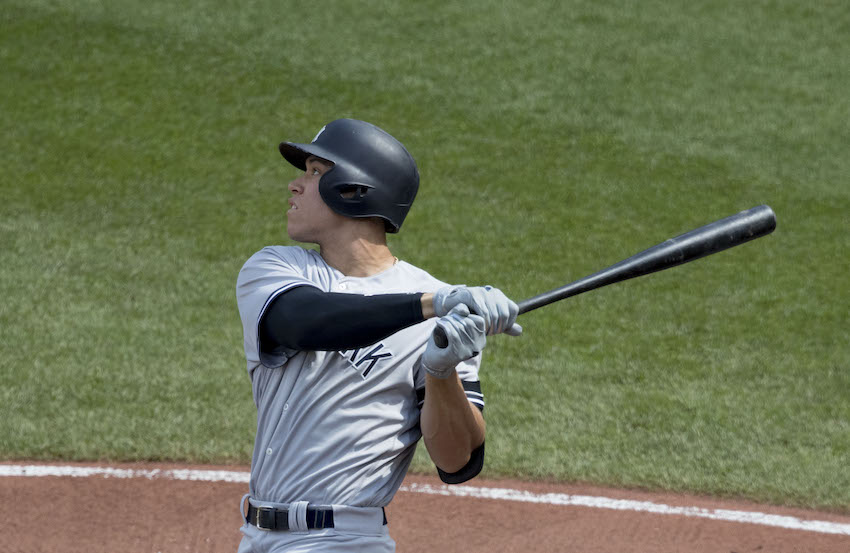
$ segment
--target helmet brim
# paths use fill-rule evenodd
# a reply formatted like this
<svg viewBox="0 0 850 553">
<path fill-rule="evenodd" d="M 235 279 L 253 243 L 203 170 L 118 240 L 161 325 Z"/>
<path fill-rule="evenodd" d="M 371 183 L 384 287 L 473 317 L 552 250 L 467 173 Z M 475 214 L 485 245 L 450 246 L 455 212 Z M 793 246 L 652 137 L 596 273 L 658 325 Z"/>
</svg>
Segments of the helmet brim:
<svg viewBox="0 0 850 553">
<path fill-rule="evenodd" d="M 334 163 L 333 154 L 324 148 L 314 143 L 307 144 L 287 142 L 283 142 L 279 144 L 279 150 L 283 157 L 291 164 L 302 171 L 306 171 L 306 161 L 311 155 L 325 160 Z"/>
</svg>

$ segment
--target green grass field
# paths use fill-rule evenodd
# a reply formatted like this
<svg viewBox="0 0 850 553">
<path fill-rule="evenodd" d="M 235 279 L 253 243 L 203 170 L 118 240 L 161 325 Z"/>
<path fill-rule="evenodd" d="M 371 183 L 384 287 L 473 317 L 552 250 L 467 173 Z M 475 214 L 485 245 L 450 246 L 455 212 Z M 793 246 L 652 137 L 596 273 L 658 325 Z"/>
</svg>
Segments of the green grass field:
<svg viewBox="0 0 850 553">
<path fill-rule="evenodd" d="M 850 512 L 850 127 L 850 12 L 842 2 L 757 1 L 753 2 L 349 2 L 195 1 L 189 6 L 172 2 L 10 0 L 0 5 L 0 169 L 0 459 L 249 461 L 255 421 L 234 294 L 236 274 L 246 258 L 266 244 L 285 244 L 286 183 L 296 175 L 275 149 L 281 139 L 309 140 L 324 123 L 341 116 L 370 120 L 399 137 L 417 158 L 423 178 L 419 196 L 401 234 L 391 238 L 394 253 L 449 282 L 497 285 L 518 300 L 584 276 L 676 234 L 765 202 L 775 209 L 780 224 L 772 236 L 691 264 L 587 294 L 522 317 L 524 337 L 490 339 L 482 377 L 488 404 L 487 474 L 690 491 Z M 418 455 L 414 470 L 432 470 L 424 455 Z"/>
</svg>

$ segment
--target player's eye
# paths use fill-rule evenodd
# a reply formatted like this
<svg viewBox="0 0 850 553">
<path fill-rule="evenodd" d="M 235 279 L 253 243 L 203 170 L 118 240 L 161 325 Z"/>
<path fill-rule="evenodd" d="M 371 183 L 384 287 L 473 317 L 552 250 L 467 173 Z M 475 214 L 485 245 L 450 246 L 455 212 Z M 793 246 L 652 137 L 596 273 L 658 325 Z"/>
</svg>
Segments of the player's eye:
<svg viewBox="0 0 850 553">
<path fill-rule="evenodd" d="M 312 170 L 312 174 L 314 175 L 318 175 L 321 174 L 319 170 L 319 169 L 314 167 Z"/>
</svg>

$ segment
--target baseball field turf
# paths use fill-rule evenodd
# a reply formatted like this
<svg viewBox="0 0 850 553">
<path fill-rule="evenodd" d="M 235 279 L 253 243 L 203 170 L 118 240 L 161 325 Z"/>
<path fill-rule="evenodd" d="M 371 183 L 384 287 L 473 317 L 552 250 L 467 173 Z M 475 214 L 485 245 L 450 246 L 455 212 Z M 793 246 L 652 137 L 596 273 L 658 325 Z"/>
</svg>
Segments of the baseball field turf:
<svg viewBox="0 0 850 553">
<path fill-rule="evenodd" d="M 850 512 L 850 40 L 850 12 L 844 2 L 753 1 L 544 2 L 214 1 L 175 2 L 6 0 L 0 7 L 0 390 L 0 459 L 147 460 L 248 463 L 255 421 L 234 294 L 235 277 L 244 260 L 266 244 L 285 244 L 286 183 L 296 175 L 276 151 L 280 139 L 308 141 L 324 123 L 342 116 L 376 122 L 404 142 L 419 162 L 423 185 L 404 230 L 389 243 L 395 254 L 452 283 L 493 284 L 518 300 L 577 279 L 674 235 L 759 204 L 773 206 L 779 221 L 775 234 L 704 260 L 583 295 L 522 316 L 523 338 L 491 337 L 482 374 L 488 428 L 486 474 L 680 490 Z M 420 450 L 414 470 L 434 470 Z"/>
</svg>

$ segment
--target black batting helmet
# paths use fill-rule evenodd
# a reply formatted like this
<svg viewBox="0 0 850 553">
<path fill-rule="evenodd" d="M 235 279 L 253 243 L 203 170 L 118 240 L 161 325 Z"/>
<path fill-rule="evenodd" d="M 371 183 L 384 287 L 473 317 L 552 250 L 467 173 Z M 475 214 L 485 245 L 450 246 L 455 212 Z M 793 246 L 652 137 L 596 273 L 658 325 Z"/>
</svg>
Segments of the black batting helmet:
<svg viewBox="0 0 850 553">
<path fill-rule="evenodd" d="M 337 213 L 350 217 L 379 217 L 384 220 L 386 231 L 392 233 L 398 232 L 412 204 L 418 189 L 419 175 L 414 159 L 401 143 L 379 127 L 366 122 L 352 119 L 339 119 L 325 125 L 310 144 L 284 142 L 279 145 L 279 149 L 284 158 L 297 168 L 305 171 L 307 157 L 315 156 L 332 162 L 335 166 L 321 176 L 319 183 L 320 194 L 326 204 Z"/>
</svg>

